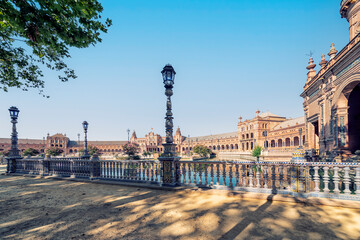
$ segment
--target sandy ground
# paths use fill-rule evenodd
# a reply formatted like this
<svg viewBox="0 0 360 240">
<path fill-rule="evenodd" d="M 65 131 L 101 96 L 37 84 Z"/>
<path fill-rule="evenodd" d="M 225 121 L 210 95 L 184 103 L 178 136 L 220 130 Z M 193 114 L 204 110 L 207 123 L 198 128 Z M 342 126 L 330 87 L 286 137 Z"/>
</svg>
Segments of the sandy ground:
<svg viewBox="0 0 360 240">
<path fill-rule="evenodd" d="M 212 191 L 185 191 L 173 192 L 112 185 L 98 184 L 0 175 L 0 239 L 153 239 L 360 239 L 360 210 L 358 209 L 277 202 L 268 200 L 245 200 L 238 197 L 225 194 L 216 194 Z"/>
</svg>

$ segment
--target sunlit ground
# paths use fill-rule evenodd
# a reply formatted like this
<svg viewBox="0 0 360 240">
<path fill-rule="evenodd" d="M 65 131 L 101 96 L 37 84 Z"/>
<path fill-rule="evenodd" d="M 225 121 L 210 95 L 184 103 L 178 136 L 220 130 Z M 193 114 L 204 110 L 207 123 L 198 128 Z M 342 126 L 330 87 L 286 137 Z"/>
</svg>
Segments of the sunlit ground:
<svg viewBox="0 0 360 240">
<path fill-rule="evenodd" d="M 157 239 L 360 239 L 360 210 L 356 209 L 313 205 L 296 204 L 263 200 L 245 200 L 237 196 L 229 196 L 225 194 L 216 194 L 216 191 L 189 191 L 173 192 L 100 184 L 75 182 L 23 177 L 6 176 L 0 175 L 0 239 Z"/>
</svg>

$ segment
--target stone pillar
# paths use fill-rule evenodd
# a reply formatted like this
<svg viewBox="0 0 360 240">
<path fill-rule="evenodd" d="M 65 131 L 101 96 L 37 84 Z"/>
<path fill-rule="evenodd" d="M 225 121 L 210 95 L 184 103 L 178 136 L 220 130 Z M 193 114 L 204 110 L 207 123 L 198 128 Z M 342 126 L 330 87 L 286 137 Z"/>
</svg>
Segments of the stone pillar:
<svg viewBox="0 0 360 240">
<path fill-rule="evenodd" d="M 49 174 L 49 170 L 50 162 L 51 158 L 49 154 L 46 154 L 45 158 L 42 161 L 42 171 L 41 176 L 43 176 Z"/>
<path fill-rule="evenodd" d="M 175 186 L 179 180 L 179 175 L 178 162 L 180 159 L 180 157 L 159 157 L 159 161 L 161 162 L 161 185 Z"/>
<path fill-rule="evenodd" d="M 101 176 L 100 169 L 100 161 L 98 155 L 94 154 L 91 158 L 90 161 L 90 180 L 93 180 L 100 177 Z"/>
</svg>

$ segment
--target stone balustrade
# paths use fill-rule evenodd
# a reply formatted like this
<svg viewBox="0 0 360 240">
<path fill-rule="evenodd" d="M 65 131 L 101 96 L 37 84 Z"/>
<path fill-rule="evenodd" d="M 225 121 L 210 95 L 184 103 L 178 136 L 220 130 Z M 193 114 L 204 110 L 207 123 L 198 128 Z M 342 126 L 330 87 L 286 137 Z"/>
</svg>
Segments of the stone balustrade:
<svg viewBox="0 0 360 240">
<path fill-rule="evenodd" d="M 320 197 L 355 200 L 360 200 L 360 163 L 334 163 L 312 162 L 299 163 L 287 162 L 258 162 L 250 161 L 246 162 L 226 161 L 175 161 L 176 173 L 176 182 L 178 186 L 188 186 L 195 187 L 274 194 L 286 194 L 307 197 Z M 63 177 L 70 177 L 146 183 L 161 184 L 161 163 L 156 160 L 100 160 L 96 158 L 87 159 L 81 158 L 47 158 L 43 159 L 35 158 L 27 158 L 23 159 L 16 159 L 16 165 L 15 173 L 58 176 Z"/>
</svg>

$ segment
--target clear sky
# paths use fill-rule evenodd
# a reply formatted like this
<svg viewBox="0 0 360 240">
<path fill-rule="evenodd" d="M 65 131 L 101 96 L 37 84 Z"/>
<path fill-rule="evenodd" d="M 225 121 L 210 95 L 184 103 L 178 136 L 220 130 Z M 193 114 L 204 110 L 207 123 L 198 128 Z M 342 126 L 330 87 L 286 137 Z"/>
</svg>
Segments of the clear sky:
<svg viewBox="0 0 360 240">
<path fill-rule="evenodd" d="M 51 99 L 42 98 L 35 89 L 25 92 L 14 88 L 7 93 L 0 92 L 0 137 L 10 137 L 11 127 L 8 109 L 13 104 L 20 109 L 18 129 L 20 138 L 43 138 L 46 134 L 65 133 L 72 139 L 76 139 L 79 132 L 83 138 L 81 122 L 86 119 L 89 123 L 89 140 L 127 140 L 126 129 L 136 130 L 138 137 L 142 137 L 153 128 L 155 132 L 164 135 L 165 104 L 166 100 L 160 72 L 165 64 L 171 63 L 177 72 L 175 81 L 173 101 L 174 125 L 181 128 L 183 135 L 199 136 L 236 131 L 238 116 L 248 119 L 254 117 L 257 109 L 288 117 L 298 117 L 303 115 L 301 92 L 306 80 L 308 57 L 310 51 L 314 51 L 314 60 L 318 65 L 322 53 L 328 54 L 332 41 L 339 51 L 349 42 L 348 21 L 341 19 L 339 12 L 340 0 L 300 0 L 296 1 L 274 0 L 151 0 L 103 0 L 104 16 L 113 19 L 113 24 L 108 33 L 103 35 L 103 42 L 87 49 L 71 49 L 72 58 L 67 63 L 76 70 L 78 78 L 67 83 L 61 83 L 53 72 L 45 75 L 46 85 L 45 91 Z"/>
</svg>

